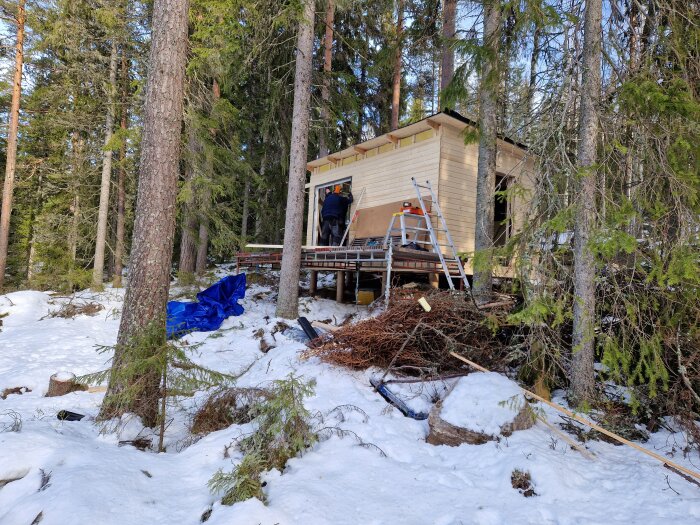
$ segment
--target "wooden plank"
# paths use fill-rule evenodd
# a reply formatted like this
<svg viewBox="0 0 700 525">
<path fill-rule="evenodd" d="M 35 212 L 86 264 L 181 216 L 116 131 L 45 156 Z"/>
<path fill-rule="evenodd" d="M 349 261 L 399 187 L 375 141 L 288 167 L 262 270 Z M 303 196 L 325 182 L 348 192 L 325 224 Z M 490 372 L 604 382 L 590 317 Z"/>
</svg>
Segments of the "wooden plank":
<svg viewBox="0 0 700 525">
<path fill-rule="evenodd" d="M 524 388 L 519 387 L 525 395 L 544 403 L 558 411 L 579 422 L 607 436 L 622 444 L 627 445 L 659 461 L 663 464 L 671 467 L 693 478 L 700 480 L 700 473 L 693 471 L 658 454 L 618 435 L 583 417 Z M 487 369 L 468 359 L 454 352 L 450 352 L 450 355 L 462 361 L 476 369 L 482 372 L 489 372 Z"/>
</svg>

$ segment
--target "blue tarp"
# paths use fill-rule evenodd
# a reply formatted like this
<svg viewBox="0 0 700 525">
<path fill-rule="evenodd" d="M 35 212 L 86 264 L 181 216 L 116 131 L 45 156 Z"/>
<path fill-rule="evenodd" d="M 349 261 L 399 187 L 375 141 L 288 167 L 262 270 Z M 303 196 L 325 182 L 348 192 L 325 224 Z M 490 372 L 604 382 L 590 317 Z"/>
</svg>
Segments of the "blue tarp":
<svg viewBox="0 0 700 525">
<path fill-rule="evenodd" d="M 178 337 L 192 331 L 210 331 L 218 329 L 226 317 L 242 315 L 244 309 L 237 301 L 245 297 L 246 278 L 245 274 L 225 277 L 207 289 L 197 294 L 197 302 L 188 302 L 170 301 L 167 305 L 167 318 L 166 329 L 168 338 Z"/>
</svg>

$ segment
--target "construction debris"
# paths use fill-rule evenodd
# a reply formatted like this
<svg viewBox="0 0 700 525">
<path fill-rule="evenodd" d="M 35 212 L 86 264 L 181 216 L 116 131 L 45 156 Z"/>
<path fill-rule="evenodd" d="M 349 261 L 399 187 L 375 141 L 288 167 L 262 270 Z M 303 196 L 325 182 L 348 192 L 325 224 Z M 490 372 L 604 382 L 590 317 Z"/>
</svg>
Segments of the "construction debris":
<svg viewBox="0 0 700 525">
<path fill-rule="evenodd" d="M 371 378 L 370 382 L 373 387 L 385 400 L 395 407 L 403 414 L 407 417 L 418 420 L 423 420 L 428 419 L 428 414 L 421 412 L 416 412 L 406 405 L 405 402 L 388 389 L 385 383 L 376 378 Z"/>
<path fill-rule="evenodd" d="M 66 410 L 62 410 L 57 413 L 57 419 L 64 421 L 79 421 L 85 417 L 83 414 L 81 414 Z"/>
</svg>

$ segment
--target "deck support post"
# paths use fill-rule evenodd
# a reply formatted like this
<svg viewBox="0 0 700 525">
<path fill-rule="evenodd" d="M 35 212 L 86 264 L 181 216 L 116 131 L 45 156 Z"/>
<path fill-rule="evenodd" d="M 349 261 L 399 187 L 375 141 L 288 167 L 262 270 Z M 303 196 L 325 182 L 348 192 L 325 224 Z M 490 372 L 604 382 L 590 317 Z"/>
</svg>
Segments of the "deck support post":
<svg viewBox="0 0 700 525">
<path fill-rule="evenodd" d="M 388 308 L 389 306 L 391 283 L 391 272 L 393 260 L 393 245 L 389 242 L 387 253 L 387 264 L 386 271 L 383 282 L 384 286 L 384 295 L 385 307 Z"/>
<path fill-rule="evenodd" d="M 430 273 L 429 276 L 429 280 L 430 286 L 436 289 L 438 289 L 440 280 L 439 274 L 435 273 Z"/>
<path fill-rule="evenodd" d="M 345 273 L 347 272 L 341 271 L 337 271 L 336 282 L 336 300 L 339 304 L 343 302 L 345 287 Z"/>
<path fill-rule="evenodd" d="M 310 273 L 310 279 L 309 292 L 310 296 L 314 297 L 317 293 L 318 273 L 316 270 L 311 270 Z"/>
</svg>

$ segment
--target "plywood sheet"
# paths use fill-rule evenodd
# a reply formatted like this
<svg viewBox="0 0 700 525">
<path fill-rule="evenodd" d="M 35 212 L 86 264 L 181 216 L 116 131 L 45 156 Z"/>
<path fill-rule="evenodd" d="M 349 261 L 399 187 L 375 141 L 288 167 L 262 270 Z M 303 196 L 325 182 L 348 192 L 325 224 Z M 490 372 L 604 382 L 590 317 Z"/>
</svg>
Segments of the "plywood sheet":
<svg viewBox="0 0 700 525">
<path fill-rule="evenodd" d="M 379 237 L 383 237 L 386 233 L 394 213 L 400 213 L 404 200 L 386 204 L 367 208 L 363 207 L 359 208 L 358 216 L 351 230 L 353 238 Z M 415 205 L 418 205 L 417 199 L 407 199 Z M 430 207 L 430 199 L 426 199 L 426 205 Z"/>
</svg>

